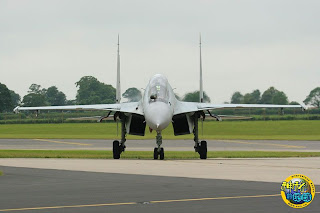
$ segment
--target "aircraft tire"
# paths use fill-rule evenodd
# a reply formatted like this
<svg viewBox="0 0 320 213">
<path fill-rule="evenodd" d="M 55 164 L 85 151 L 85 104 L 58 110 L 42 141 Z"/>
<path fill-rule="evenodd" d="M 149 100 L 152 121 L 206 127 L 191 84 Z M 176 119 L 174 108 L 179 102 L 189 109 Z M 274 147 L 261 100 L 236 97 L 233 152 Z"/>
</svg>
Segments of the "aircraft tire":
<svg viewBox="0 0 320 213">
<path fill-rule="evenodd" d="M 207 142 L 205 141 L 201 141 L 200 146 L 199 155 L 200 153 L 200 159 L 207 159 Z"/>
<path fill-rule="evenodd" d="M 113 158 L 116 159 L 120 159 L 120 153 L 121 153 L 120 149 L 120 145 L 119 141 L 115 140 L 114 142 L 113 140 Z"/>
<path fill-rule="evenodd" d="M 158 148 L 154 148 L 154 160 L 157 160 L 159 155 L 158 150 Z"/>
<path fill-rule="evenodd" d="M 160 160 L 164 160 L 164 148 L 161 148 L 160 151 L 159 156 L 160 154 Z"/>
</svg>

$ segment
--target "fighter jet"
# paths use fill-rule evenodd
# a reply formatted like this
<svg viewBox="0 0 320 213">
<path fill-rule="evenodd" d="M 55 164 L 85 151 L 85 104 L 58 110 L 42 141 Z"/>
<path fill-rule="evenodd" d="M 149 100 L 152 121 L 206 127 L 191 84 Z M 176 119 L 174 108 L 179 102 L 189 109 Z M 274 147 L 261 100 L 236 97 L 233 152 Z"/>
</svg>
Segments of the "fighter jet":
<svg viewBox="0 0 320 213">
<path fill-rule="evenodd" d="M 232 109 L 245 108 L 304 108 L 300 105 L 282 105 L 260 104 L 219 104 L 203 103 L 203 96 L 202 64 L 201 51 L 201 37 L 200 40 L 200 98 L 198 103 L 194 102 L 185 102 L 177 100 L 170 84 L 165 76 L 161 74 L 157 74 L 152 76 L 144 91 L 144 95 L 140 101 L 127 103 L 120 103 L 121 98 L 120 81 L 120 63 L 119 37 L 118 35 L 117 63 L 116 104 L 81 105 L 59 106 L 19 107 L 14 108 L 14 112 L 25 111 L 29 110 L 38 112 L 41 110 L 93 110 L 97 111 L 108 112 L 107 118 L 113 112 L 114 121 L 120 120 L 121 124 L 121 140 L 113 140 L 113 158 L 118 160 L 126 148 L 126 134 L 145 136 L 146 124 L 152 132 L 153 129 L 157 134 L 153 158 L 164 160 L 164 150 L 162 146 L 162 131 L 168 127 L 172 123 L 174 131 L 174 135 L 178 135 L 193 134 L 195 143 L 194 148 L 195 152 L 199 153 L 200 159 L 207 159 L 207 142 L 203 140 L 199 142 L 199 132 L 198 123 L 200 119 L 204 120 L 206 114 L 220 121 L 222 120 L 222 116 L 212 114 L 212 111 L 219 109 L 234 108 Z M 102 116 L 99 120 L 100 121 L 106 118 Z"/>
</svg>

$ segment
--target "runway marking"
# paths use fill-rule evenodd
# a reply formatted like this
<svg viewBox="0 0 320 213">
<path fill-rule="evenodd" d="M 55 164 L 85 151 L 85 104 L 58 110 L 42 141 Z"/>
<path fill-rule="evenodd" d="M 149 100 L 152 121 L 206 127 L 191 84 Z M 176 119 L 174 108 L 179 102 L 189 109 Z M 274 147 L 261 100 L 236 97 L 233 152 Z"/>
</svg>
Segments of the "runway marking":
<svg viewBox="0 0 320 213">
<path fill-rule="evenodd" d="M 161 200 L 145 202 L 135 202 L 115 203 L 95 204 L 75 205 L 61 206 L 41 207 L 24 208 L 8 209 L 0 209 L 0 212 L 13 211 L 21 211 L 38 210 L 53 209 L 74 208 L 94 207 L 111 206 L 132 205 L 140 205 L 145 203 L 150 204 L 163 203 L 184 202 L 198 201 L 213 200 L 220 200 L 233 199 L 254 198 L 272 197 L 281 196 L 281 194 L 272 194 L 270 195 L 254 195 L 242 196 L 222 197 L 201 198 L 185 199 L 181 199 L 165 200 Z M 317 194 L 320 193 L 320 192 L 316 192 Z"/>
<path fill-rule="evenodd" d="M 206 198 L 202 198 L 186 199 L 170 200 L 154 201 L 150 201 L 150 203 L 163 203 L 180 202 L 198 201 L 211 200 L 218 200 L 233 199 L 250 198 L 256 198 L 267 197 L 271 197 L 280 196 L 280 194 L 274 194 L 272 195 L 258 195 L 246 196 L 242 196 L 224 197 L 220 197 Z"/>
<path fill-rule="evenodd" d="M 83 146 L 92 146 L 92 144 L 79 143 L 73 142 L 67 142 L 57 141 L 42 139 L 32 139 L 38 141 L 42 141 L 54 143 L 69 144 Z"/>
<path fill-rule="evenodd" d="M 100 204 L 96 204 L 78 205 L 64 206 L 60 206 L 42 207 L 25 208 L 9 209 L 0 209 L 0 212 L 11 211 L 21 211 L 36 210 L 53 209 L 71 208 L 75 208 L 92 207 L 108 206 L 112 206 L 129 205 L 133 205 L 138 203 L 136 202 L 128 202 L 126 203 L 114 203 Z"/>
<path fill-rule="evenodd" d="M 248 144 L 262 145 L 275 146 L 289 148 L 306 148 L 305 146 L 301 146 L 289 145 L 278 144 L 268 143 L 261 143 L 247 142 L 243 141 L 231 140 L 216 140 L 214 141 L 222 142 L 233 143 Z"/>
</svg>

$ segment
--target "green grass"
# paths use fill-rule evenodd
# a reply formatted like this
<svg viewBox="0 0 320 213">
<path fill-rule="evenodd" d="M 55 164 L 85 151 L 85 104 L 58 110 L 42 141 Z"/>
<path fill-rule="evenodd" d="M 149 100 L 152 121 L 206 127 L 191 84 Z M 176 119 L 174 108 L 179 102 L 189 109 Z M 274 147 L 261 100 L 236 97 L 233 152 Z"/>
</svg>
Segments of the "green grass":
<svg viewBox="0 0 320 213">
<path fill-rule="evenodd" d="M 2 177 L 3 173 L 0 169 L 0 177 L 1 175 Z"/>
<path fill-rule="evenodd" d="M 112 159 L 112 151 L 106 151 L 84 150 L 0 150 L 0 158 L 66 158 L 89 159 Z M 259 151 L 212 151 L 208 153 L 208 158 L 272 158 L 295 157 L 320 157 L 320 152 L 281 152 Z M 190 151 L 165 151 L 165 159 L 199 159 L 199 155 L 197 153 Z M 122 159 L 153 159 L 153 152 L 149 151 L 125 151 L 121 156 Z"/>
<path fill-rule="evenodd" d="M 280 140 L 320 140 L 320 121 L 316 120 L 308 121 L 299 120 L 295 121 L 239 121 L 219 122 L 209 121 L 204 123 L 203 136 L 202 133 L 201 123 L 199 124 L 200 130 L 200 138 L 211 139 L 248 139 L 257 140 L 261 139 Z M 112 139 L 119 138 L 115 123 L 65 123 L 63 124 L 16 124 L 0 125 L 0 138 L 36 138 L 59 139 Z M 170 125 L 167 129 L 163 131 L 163 139 L 186 139 L 193 140 L 193 135 L 192 134 L 180 136 L 174 136 L 172 125 Z M 147 127 L 145 137 L 128 135 L 128 139 L 155 139 L 156 133 L 154 132 L 150 134 Z"/>
</svg>

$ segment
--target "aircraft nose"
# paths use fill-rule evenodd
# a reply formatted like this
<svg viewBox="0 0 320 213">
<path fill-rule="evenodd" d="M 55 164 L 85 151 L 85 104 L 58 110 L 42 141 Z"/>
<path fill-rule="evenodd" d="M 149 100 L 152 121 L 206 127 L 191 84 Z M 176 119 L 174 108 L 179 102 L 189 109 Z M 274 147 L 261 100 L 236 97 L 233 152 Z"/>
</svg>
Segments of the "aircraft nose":
<svg viewBox="0 0 320 213">
<path fill-rule="evenodd" d="M 166 128 L 170 123 L 172 119 L 172 111 L 168 105 L 168 104 L 161 102 L 157 102 L 149 105 L 145 113 L 146 122 L 150 128 L 155 130 L 160 131 Z"/>
</svg>

